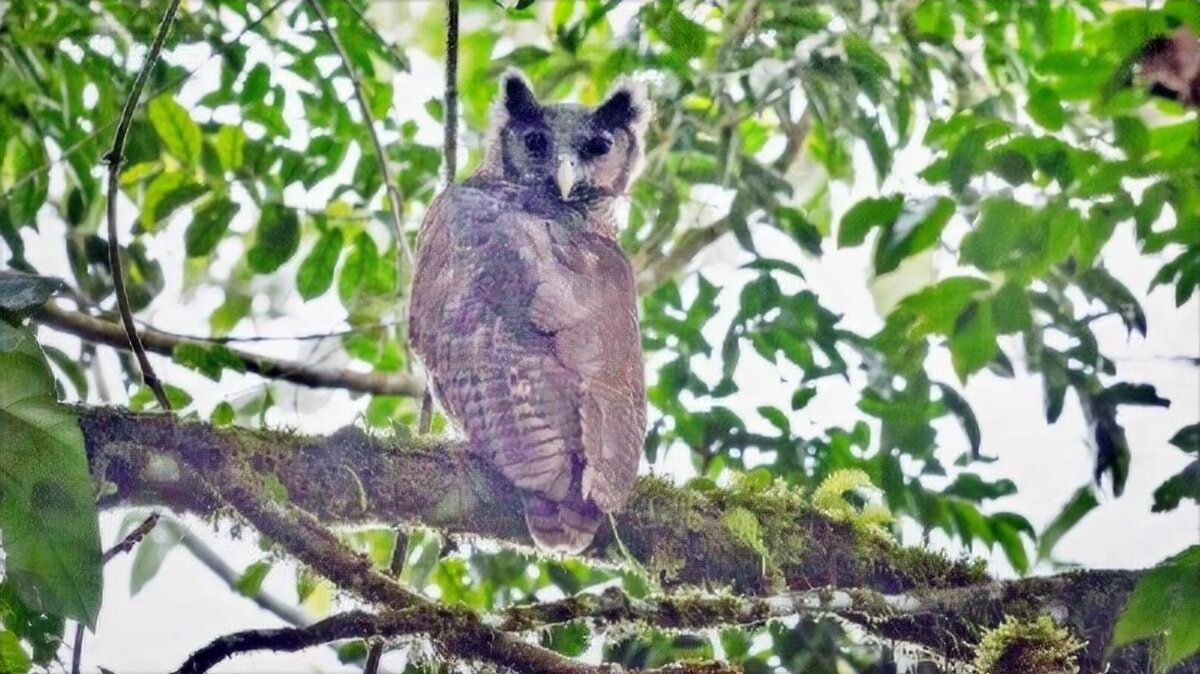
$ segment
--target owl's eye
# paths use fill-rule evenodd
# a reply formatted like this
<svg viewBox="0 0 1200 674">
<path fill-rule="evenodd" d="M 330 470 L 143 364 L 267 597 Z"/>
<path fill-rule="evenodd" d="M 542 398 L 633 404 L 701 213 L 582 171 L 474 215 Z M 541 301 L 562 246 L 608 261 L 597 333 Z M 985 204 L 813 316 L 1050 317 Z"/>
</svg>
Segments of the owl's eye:
<svg viewBox="0 0 1200 674">
<path fill-rule="evenodd" d="M 612 144 L 611 138 L 604 136 L 596 136 L 589 139 L 584 145 L 582 149 L 584 154 L 590 157 L 598 157 L 607 154 L 611 148 Z"/>
<path fill-rule="evenodd" d="M 531 154 L 537 155 L 541 155 L 546 153 L 549 147 L 549 140 L 547 136 L 544 132 L 537 130 L 527 132 L 524 136 L 524 142 L 527 149 Z"/>
</svg>

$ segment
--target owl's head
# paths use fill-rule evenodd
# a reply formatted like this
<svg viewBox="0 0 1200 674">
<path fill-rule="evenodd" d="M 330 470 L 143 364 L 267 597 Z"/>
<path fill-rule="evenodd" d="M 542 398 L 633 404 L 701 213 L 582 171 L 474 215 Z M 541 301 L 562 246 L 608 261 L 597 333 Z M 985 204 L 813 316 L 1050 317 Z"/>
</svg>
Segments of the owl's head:
<svg viewBox="0 0 1200 674">
<path fill-rule="evenodd" d="M 499 98 L 494 106 L 484 160 L 478 175 L 544 190 L 555 198 L 572 202 L 582 202 L 624 194 L 635 176 L 643 155 L 643 138 L 650 115 L 650 105 L 642 88 L 630 80 L 618 81 L 601 104 L 593 108 L 572 104 L 542 104 L 536 100 L 529 82 L 517 71 L 509 70 L 501 77 Z"/>
</svg>

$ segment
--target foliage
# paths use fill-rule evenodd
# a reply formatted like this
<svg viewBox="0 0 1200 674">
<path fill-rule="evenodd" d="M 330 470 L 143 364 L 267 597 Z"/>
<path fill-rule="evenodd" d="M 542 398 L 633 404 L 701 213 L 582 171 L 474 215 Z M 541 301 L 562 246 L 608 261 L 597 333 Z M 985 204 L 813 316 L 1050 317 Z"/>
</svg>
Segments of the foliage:
<svg viewBox="0 0 1200 674">
<path fill-rule="evenodd" d="M 1119 645 L 1137 640 L 1158 637 L 1162 637 L 1161 666 L 1168 669 L 1200 649 L 1200 597 L 1195 590 L 1200 579 L 1200 546 L 1192 546 L 1183 552 L 1165 561 L 1159 566 L 1147 572 L 1139 581 L 1124 612 L 1115 627 L 1114 644 Z"/>
<path fill-rule="evenodd" d="M 482 131 L 501 68 L 524 68 L 542 96 L 594 103 L 618 75 L 647 79 L 658 102 L 644 174 L 633 190 L 621 241 L 639 271 L 653 423 L 644 450 L 650 463 L 682 451 L 707 481 L 755 471 L 810 492 L 819 506 L 870 526 L 909 523 L 1002 553 L 1023 574 L 1099 503 L 1100 486 L 1085 484 L 1044 532 L 990 502 L 1017 493 L 1019 484 L 983 478 L 976 465 L 993 452 L 963 389 L 980 377 L 1011 377 L 1018 362 L 1042 381 L 1046 422 L 1057 422 L 1075 397 L 1089 424 L 1097 481 L 1119 496 L 1140 448 L 1130 446 L 1120 416 L 1126 406 L 1169 404 L 1101 351 L 1094 325 L 1110 320 L 1144 336 L 1151 327 L 1138 298 L 1161 285 L 1183 306 L 1200 286 L 1200 117 L 1175 102 L 1152 96 L 1135 71 L 1144 42 L 1185 24 L 1200 32 L 1200 13 L 1192 0 L 1126 5 L 1087 0 L 980 0 L 769 2 L 746 0 L 657 0 L 636 5 L 598 0 L 465 2 L 460 71 L 464 128 Z M 277 313 L 289 296 L 333 307 L 349 329 L 335 339 L 338 355 L 358 370 L 410 371 L 400 301 L 407 283 L 364 117 L 347 93 L 351 73 L 361 81 L 403 197 L 405 234 L 414 244 L 418 221 L 438 188 L 439 150 L 422 132 L 443 122 L 444 101 L 433 97 L 408 119 L 395 112 L 397 79 L 417 56 L 443 59 L 441 4 L 324 2 L 349 62 L 339 60 L 306 1 L 185 3 L 133 124 L 119 190 L 138 213 L 121 248 L 135 311 L 171 301 L 168 279 L 181 279 L 180 302 L 219 292 L 208 319 L 212 338 L 253 334 L 253 323 Z M 103 161 L 123 100 L 166 2 L 11 0 L 0 14 L 0 229 L 11 270 L 62 277 L 83 306 L 103 312 L 114 298 L 104 237 Z M 87 400 L 94 344 L 71 354 L 37 348 L 23 324 L 59 283 L 0 275 L 4 409 L 28 391 L 37 413 L 21 417 L 21 428 L 55 431 L 3 454 L 6 581 L 36 610 L 94 622 L 100 599 L 97 534 L 80 444 L 53 394 L 49 357 L 62 390 Z M 611 581 L 644 596 L 646 580 L 569 561 L 536 560 L 512 552 L 445 554 L 436 535 L 411 531 L 404 554 L 404 581 L 445 600 L 488 611 L 553 587 L 567 594 Z M 936 260 L 937 279 L 906 291 L 872 323 L 838 315 L 805 276 L 819 255 L 866 246 L 873 282 L 902 284 L 903 270 Z M 775 655 L 799 671 L 847 658 L 842 633 L 774 627 L 720 640 L 754 672 Z M 1151 288 L 1128 288 L 1105 264 L 1106 245 L 1125 228 L 1159 269 Z M 606 646 L 609 658 L 629 664 L 661 663 L 713 647 L 656 634 Z M 1200 496 L 1197 425 L 1180 430 L 1172 443 L 1196 459 L 1155 491 L 1155 512 Z M 173 361 L 217 381 L 245 368 L 224 346 L 176 348 Z M 405 428 L 416 419 L 419 401 L 378 395 L 361 402 L 365 422 L 379 429 Z M 279 401 L 268 387 L 252 400 L 217 405 L 214 422 L 260 424 Z M 64 506 L 45 541 L 19 535 L 36 523 L 27 499 L 45 482 Z M 733 275 L 687 265 L 701 249 L 727 235 L 738 243 L 741 267 Z M 836 384 L 851 388 L 856 413 L 842 424 L 807 415 Z M 747 374 L 765 363 L 780 375 L 788 394 L 746 410 L 758 387 Z M 137 557 L 143 586 L 175 542 L 164 530 Z M 30 557 L 67 557 L 83 568 L 74 587 L 46 563 L 19 579 Z M 33 268 L 31 247 L 62 246 L 69 269 Z M 588 645 L 576 629 L 548 631 L 543 643 L 571 654 Z M 40 662 L 36 637 L 4 622 L 0 659 L 16 634 Z M 131 406 L 153 401 L 124 358 Z M 177 380 L 168 392 L 187 412 L 204 407 Z M 270 566 L 252 566 L 238 589 L 254 591 Z M 883 503 L 862 502 L 852 492 L 876 484 Z M 870 193 L 848 204 L 836 196 L 864 183 Z M 750 521 L 733 516 L 732 529 L 757 540 Z M 387 535 L 359 544 L 382 556 Z M 43 233 L 51 220 L 66 233 L 50 241 Z M 401 24 L 400 41 L 375 26 Z M 480 159 L 473 141 L 463 175 Z M 167 249 L 182 240 L 182 262 Z"/>
<path fill-rule="evenodd" d="M 1032 622 L 1024 622 L 1008 616 L 999 626 L 985 634 L 980 642 L 975 663 L 975 670 L 981 674 L 1018 674 L 1059 673 L 1076 674 L 1079 670 L 1074 654 L 1083 648 L 1083 644 L 1064 627 L 1057 625 L 1050 616 L 1042 616 Z"/>
</svg>

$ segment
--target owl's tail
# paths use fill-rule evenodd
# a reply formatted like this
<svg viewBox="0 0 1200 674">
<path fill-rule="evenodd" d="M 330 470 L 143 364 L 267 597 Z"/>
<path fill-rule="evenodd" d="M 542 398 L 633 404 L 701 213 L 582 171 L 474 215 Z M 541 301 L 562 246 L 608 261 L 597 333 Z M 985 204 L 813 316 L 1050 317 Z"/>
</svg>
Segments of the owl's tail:
<svg viewBox="0 0 1200 674">
<path fill-rule="evenodd" d="M 590 545 L 603 519 L 603 514 L 593 503 L 576 498 L 565 501 L 550 500 L 531 492 L 523 492 L 525 517 L 528 529 L 537 546 L 542 549 L 577 555 Z"/>
</svg>

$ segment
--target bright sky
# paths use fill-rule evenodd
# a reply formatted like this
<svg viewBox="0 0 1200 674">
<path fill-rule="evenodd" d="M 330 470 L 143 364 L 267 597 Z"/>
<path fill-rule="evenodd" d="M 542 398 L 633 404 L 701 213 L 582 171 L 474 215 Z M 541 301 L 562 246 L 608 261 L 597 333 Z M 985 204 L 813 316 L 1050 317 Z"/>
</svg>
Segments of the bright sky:
<svg viewBox="0 0 1200 674">
<path fill-rule="evenodd" d="M 1150 515 L 1152 489 L 1184 466 L 1185 455 L 1166 442 L 1177 429 L 1200 418 L 1200 369 L 1168 358 L 1200 355 L 1200 298 L 1176 309 L 1169 288 L 1141 297 L 1151 326 L 1148 338 L 1128 337 L 1116 317 L 1095 323 L 1103 352 L 1114 355 L 1121 376 L 1154 384 L 1173 403 L 1170 409 L 1123 407 L 1121 413 L 1134 457 L 1126 494 L 1118 500 L 1110 497 L 1059 544 L 1059 558 L 1092 567 L 1142 567 L 1152 564 L 1200 539 L 1200 510 L 1184 507 L 1168 515 Z M 96 636 L 89 636 L 84 659 L 86 671 L 101 665 L 123 674 L 169 670 L 210 639 L 231 630 L 282 625 L 281 621 L 235 593 L 181 548 L 174 549 L 156 578 L 133 598 L 127 587 L 133 556 L 121 556 L 106 567 L 105 607 Z M 982 425 L 985 453 L 999 458 L 994 464 L 972 467 L 988 478 L 1009 477 L 1019 485 L 1020 493 L 992 504 L 992 509 L 1018 511 L 1041 530 L 1090 474 L 1092 464 L 1082 412 L 1072 395 L 1057 425 L 1044 424 L 1040 379 L 1026 375 L 1019 361 L 1017 378 L 1005 380 L 986 373 L 974 376 L 965 391 Z M 869 329 L 882 321 L 867 277 L 869 246 L 802 260 L 810 287 L 853 328 Z M 178 333 L 206 334 L 208 314 L 223 301 L 216 288 L 181 296 L 184 222 L 178 221 L 150 241 L 167 275 L 167 289 L 142 316 L 151 325 Z M 341 392 L 317 391 L 279 384 L 281 407 L 267 416 L 270 424 L 323 433 L 354 422 L 366 404 Z M 343 329 L 345 314 L 333 293 L 307 304 L 294 294 L 270 307 L 272 317 L 242 323 L 238 335 L 294 335 Z M 437 144 L 441 131 L 422 111 L 423 102 L 441 95 L 441 65 L 413 51 L 413 73 L 397 76 L 395 118 L 420 120 L 422 141 Z M 157 357 L 160 374 L 193 392 L 202 415 L 224 399 L 236 404 L 261 392 L 262 380 L 228 373 L 219 385 Z M 782 373 L 754 356 L 738 373 L 742 391 L 730 405 L 755 423 L 754 407 L 789 399 L 794 373 Z M 802 432 L 858 419 L 852 388 L 835 382 L 823 385 L 819 396 L 791 421 Z M 1125 226 L 1103 254 L 1107 267 L 1141 296 L 1162 261 L 1137 254 L 1131 230 Z M 218 671 L 357 671 L 338 664 L 328 649 L 314 649 L 300 655 L 255 655 L 224 664 Z M 25 231 L 31 263 L 44 272 L 68 269 L 62 244 L 64 224 L 47 212 L 39 221 L 39 234 Z M 737 269 L 744 254 L 730 237 L 716 244 L 697 261 L 711 282 L 734 290 L 747 277 Z M 196 532 L 237 570 L 264 557 L 250 532 L 236 539 L 188 518 Z M 287 341 L 246 345 L 251 350 L 339 367 L 345 363 L 329 350 Z M 295 599 L 294 566 L 281 562 L 267 578 L 264 588 L 287 602 Z M 967 445 L 954 420 L 938 423 L 948 465 Z M 186 105 L 216 84 L 216 68 L 200 71 L 178 96 Z M 835 214 L 875 188 L 862 184 L 833 191 Z M 794 246 L 776 231 L 755 234 L 761 247 L 800 257 Z M 409 11 L 416 3 L 380 3 L 375 12 L 385 25 L 406 25 L 392 13 Z M 653 469 L 683 479 L 691 469 L 683 455 L 673 455 Z M 944 262 L 933 256 L 910 265 L 910 277 L 934 277 Z M 126 513 L 104 513 L 101 527 L 107 545 L 114 541 Z M 293 277 L 299 254 L 289 266 L 260 281 L 264 289 Z M 237 243 L 225 243 L 215 264 L 227 270 L 240 251 Z M 956 380 L 947 356 L 933 364 L 936 379 Z M 46 341 L 73 353 L 78 341 L 43 331 Z M 114 356 L 106 352 L 102 363 L 108 383 L 120 380 Z M 288 198 L 324 205 L 323 194 L 288 194 Z M 929 545 L 955 552 L 958 546 L 937 534 Z M 128 202 L 120 204 L 122 221 L 132 223 L 137 213 Z M 270 50 L 260 45 L 250 51 L 250 58 L 272 59 Z M 189 65 L 202 61 L 205 53 L 175 55 Z M 989 556 L 998 572 L 1009 573 L 1000 553 Z M 52 179 L 52 199 L 61 195 L 61 174 Z M 255 303 L 256 315 L 267 309 L 265 296 Z M 234 227 L 252 226 L 246 214 Z M 468 133 L 463 142 L 476 144 L 477 136 Z M 124 402 L 121 393 L 113 391 L 115 404 Z M 298 122 L 299 109 L 288 115 Z"/>
</svg>

